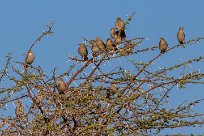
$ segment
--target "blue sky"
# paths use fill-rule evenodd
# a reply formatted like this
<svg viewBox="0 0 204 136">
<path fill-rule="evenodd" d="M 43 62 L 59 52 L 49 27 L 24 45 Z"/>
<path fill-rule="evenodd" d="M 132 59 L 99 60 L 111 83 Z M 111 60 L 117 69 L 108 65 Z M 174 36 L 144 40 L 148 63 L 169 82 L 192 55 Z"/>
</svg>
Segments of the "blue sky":
<svg viewBox="0 0 204 136">
<path fill-rule="evenodd" d="M 121 0 L 105 0 L 101 1 L 93 0 L 74 0 L 76 1 L 66 0 L 55 1 L 47 0 L 40 0 L 30 1 L 24 0 L 16 1 L 6 0 L 6 1 L 0 0 L 0 7 L 0 69 L 8 52 L 12 52 L 15 60 L 21 61 L 25 60 L 23 54 L 25 54 L 30 46 L 42 31 L 46 29 L 45 25 L 52 20 L 54 23 L 54 35 L 50 37 L 45 38 L 35 46 L 33 50 L 36 56 L 34 65 L 40 65 L 49 73 L 57 66 L 59 71 L 63 72 L 69 64 L 66 61 L 70 55 L 77 56 L 78 43 L 83 41 L 82 37 L 84 36 L 90 39 L 94 39 L 100 35 L 104 41 L 109 37 L 109 29 L 114 26 L 114 22 L 118 16 L 125 19 L 134 12 L 136 13 L 131 23 L 126 31 L 127 35 L 127 38 L 142 37 L 148 37 L 149 41 L 145 41 L 144 46 L 150 46 L 157 45 L 160 37 L 164 37 L 171 47 L 177 43 L 176 36 L 179 26 L 183 26 L 185 31 L 187 40 L 199 36 L 204 36 L 204 30 L 203 26 L 204 22 L 204 1 L 200 0 L 193 1 L 175 0 L 168 1 L 160 0 L 153 1 L 131 0 L 127 1 Z M 203 55 L 204 53 L 204 40 L 200 44 L 183 49 L 179 49 L 174 52 L 167 55 L 160 60 L 165 60 L 166 62 L 173 63 L 174 58 L 181 60 Z M 181 96 L 180 93 L 184 94 L 183 99 L 199 98 L 204 95 L 201 91 L 201 86 L 182 91 L 176 92 L 173 96 L 175 99 Z M 197 134 L 204 133 L 203 128 L 190 129 L 186 128 L 179 131 L 175 130 L 164 131 L 164 133 L 179 133 L 179 132 L 188 134 L 191 133 Z M 203 62 L 198 66 L 203 72 Z M 197 110 L 203 111 L 201 107 Z"/>
</svg>

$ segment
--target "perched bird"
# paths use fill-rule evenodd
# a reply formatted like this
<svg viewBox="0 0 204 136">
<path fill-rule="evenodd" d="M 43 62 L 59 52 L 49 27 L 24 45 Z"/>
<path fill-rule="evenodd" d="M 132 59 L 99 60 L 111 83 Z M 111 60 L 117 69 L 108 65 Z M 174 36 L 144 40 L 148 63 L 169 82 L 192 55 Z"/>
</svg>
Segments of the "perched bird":
<svg viewBox="0 0 204 136">
<path fill-rule="evenodd" d="M 16 107 L 15 112 L 17 117 L 19 117 L 23 115 L 24 113 L 24 107 L 22 103 L 23 102 L 17 101 L 16 103 Z"/>
<path fill-rule="evenodd" d="M 118 17 L 115 24 L 116 29 L 120 32 L 121 31 L 125 29 L 125 24 L 123 20 L 119 17 Z"/>
<path fill-rule="evenodd" d="M 112 82 L 107 92 L 106 98 L 110 98 L 109 99 L 114 95 L 118 93 L 118 89 L 116 85 L 117 84 L 113 82 L 113 84 Z"/>
<path fill-rule="evenodd" d="M 116 28 L 112 27 L 110 33 L 111 37 L 114 39 L 116 32 L 115 34 L 115 29 Z"/>
<path fill-rule="evenodd" d="M 66 88 L 66 84 L 63 80 L 62 78 L 58 78 L 59 82 L 58 87 L 59 94 L 64 94 L 64 92 Z"/>
<path fill-rule="evenodd" d="M 35 97 L 35 102 L 36 104 L 40 104 L 41 100 L 42 102 L 44 98 L 42 94 L 40 93 L 38 93 Z"/>
<path fill-rule="evenodd" d="M 177 38 L 180 44 L 185 44 L 186 43 L 185 40 L 185 34 L 183 30 L 184 28 L 183 27 L 179 27 L 179 30 L 177 34 Z"/>
<path fill-rule="evenodd" d="M 104 42 L 100 39 L 102 38 L 98 37 L 96 39 L 96 43 L 99 48 L 99 50 L 103 52 L 107 50 L 106 49 Z"/>
<path fill-rule="evenodd" d="M 120 36 L 116 35 L 115 35 L 114 39 L 114 43 L 117 45 L 121 44 L 122 42 L 122 38 Z"/>
<path fill-rule="evenodd" d="M 110 87 L 110 91 L 116 93 L 117 93 L 118 89 L 116 83 L 112 82 Z"/>
<path fill-rule="evenodd" d="M 115 39 L 115 37 L 119 37 L 118 36 L 122 38 L 120 39 L 124 40 L 126 37 L 125 30 L 119 30 L 121 31 L 115 30 L 114 26 L 113 28 L 111 28 L 110 34 L 113 39 Z"/>
<path fill-rule="evenodd" d="M 31 65 L 33 62 L 35 58 L 35 56 L 32 51 L 33 50 L 29 50 L 26 56 L 25 61 L 25 65 L 27 69 L 28 65 Z"/>
<path fill-rule="evenodd" d="M 78 48 L 78 52 L 83 59 L 84 57 L 84 61 L 88 60 L 88 56 L 87 58 L 88 54 L 88 53 L 86 45 L 84 43 L 80 43 L 80 47 Z"/>
<path fill-rule="evenodd" d="M 111 51 L 117 50 L 116 49 L 116 48 L 111 38 L 109 38 L 106 40 L 106 44 L 105 44 L 107 49 Z"/>
<path fill-rule="evenodd" d="M 123 41 L 126 37 L 126 35 L 124 30 L 122 30 L 118 32 L 118 34 L 121 38 Z"/>
<path fill-rule="evenodd" d="M 124 48 L 127 49 L 134 47 L 133 46 L 133 44 L 129 41 L 127 41 L 125 45 L 124 43 Z"/>
<path fill-rule="evenodd" d="M 125 45 L 124 43 L 124 48 L 127 53 L 130 53 L 132 50 L 134 46 L 133 45 L 129 40 Z"/>
<path fill-rule="evenodd" d="M 92 43 L 92 49 L 91 47 L 92 53 L 93 56 L 97 54 L 100 50 L 98 46 L 97 45 L 95 40 L 91 40 L 90 43 L 91 45 Z"/>
<path fill-rule="evenodd" d="M 163 53 L 167 50 L 168 44 L 164 39 L 164 38 L 161 37 L 160 40 L 159 44 L 159 48 L 161 52 L 162 53 Z"/>
</svg>

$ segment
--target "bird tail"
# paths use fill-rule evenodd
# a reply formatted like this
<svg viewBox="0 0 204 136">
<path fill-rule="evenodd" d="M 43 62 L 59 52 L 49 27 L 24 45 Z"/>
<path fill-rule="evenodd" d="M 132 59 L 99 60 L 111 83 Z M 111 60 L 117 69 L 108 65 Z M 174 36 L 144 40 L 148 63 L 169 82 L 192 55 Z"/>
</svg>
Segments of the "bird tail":
<svg viewBox="0 0 204 136">
<path fill-rule="evenodd" d="M 122 39 L 123 41 L 126 37 L 126 35 L 124 30 L 121 30 L 120 35 L 120 36 Z"/>
<path fill-rule="evenodd" d="M 28 64 L 25 64 L 24 67 L 27 68 L 28 68 Z"/>
<path fill-rule="evenodd" d="M 86 56 L 84 56 L 84 61 L 88 60 L 88 57 Z"/>
<path fill-rule="evenodd" d="M 160 54 L 161 52 L 162 54 L 166 52 L 166 50 L 161 50 Z"/>
<path fill-rule="evenodd" d="M 117 51 L 119 49 L 116 47 L 114 47 L 114 51 Z"/>
<path fill-rule="evenodd" d="M 28 64 L 26 62 L 24 65 L 24 70 L 27 71 L 28 69 Z"/>
<path fill-rule="evenodd" d="M 178 43 L 182 44 L 186 44 L 186 42 L 185 41 L 181 41 Z"/>
</svg>

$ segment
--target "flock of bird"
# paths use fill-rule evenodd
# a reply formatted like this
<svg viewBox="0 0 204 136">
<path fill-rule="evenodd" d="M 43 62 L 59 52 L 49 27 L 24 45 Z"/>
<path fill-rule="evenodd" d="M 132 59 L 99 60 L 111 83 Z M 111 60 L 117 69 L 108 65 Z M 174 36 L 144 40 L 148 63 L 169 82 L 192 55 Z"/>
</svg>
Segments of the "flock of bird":
<svg viewBox="0 0 204 136">
<path fill-rule="evenodd" d="M 110 34 L 112 38 L 108 38 L 106 41 L 106 43 L 104 43 L 100 37 L 97 37 L 96 40 L 90 40 L 89 42 L 92 46 L 91 51 L 92 49 L 92 55 L 95 56 L 97 54 L 104 52 L 108 50 L 110 51 L 114 51 L 118 49 L 117 48 L 116 46 L 122 43 L 122 41 L 126 38 L 125 29 L 125 23 L 122 19 L 118 17 L 115 24 L 115 28 L 111 28 Z M 84 60 L 84 61 L 88 60 L 88 51 L 86 45 L 83 43 L 81 43 L 79 49 L 78 47 L 78 52 L 80 55 Z"/>
<path fill-rule="evenodd" d="M 108 38 L 106 41 L 106 43 L 104 43 L 100 37 L 97 37 L 96 40 L 90 40 L 89 42 L 92 46 L 91 51 L 92 49 L 92 54 L 93 56 L 99 53 L 107 51 L 115 51 L 117 50 L 117 46 L 121 44 L 125 39 L 126 38 L 125 29 L 125 22 L 119 17 L 118 17 L 115 23 L 115 27 L 111 28 L 110 34 L 112 38 Z M 88 60 L 88 51 L 86 46 L 84 43 L 80 43 L 78 50 L 79 55 L 84 59 L 84 61 Z M 26 56 L 25 61 L 26 66 L 31 65 L 33 62 L 35 58 L 35 56 L 32 51 L 33 50 L 28 50 L 28 52 Z M 177 34 L 177 38 L 180 44 L 185 44 L 185 34 L 183 30 L 183 27 L 180 27 L 178 32 Z M 167 50 L 168 46 L 167 40 L 166 42 L 165 39 L 161 37 L 160 39 L 159 46 L 161 53 L 163 53 Z M 127 41 L 125 45 L 124 44 L 124 48 L 127 48 L 132 47 L 130 42 Z"/>
<path fill-rule="evenodd" d="M 108 51 L 113 51 L 113 52 L 117 50 L 119 45 L 124 41 L 126 37 L 125 30 L 125 22 L 119 17 L 118 17 L 115 23 L 115 27 L 111 28 L 110 34 L 111 38 L 109 38 L 105 41 L 107 42 L 105 44 L 100 37 L 97 37 L 96 40 L 91 40 L 88 42 L 92 45 L 91 49 L 92 51 L 92 56 L 95 56 L 101 53 Z M 79 45 L 78 52 L 80 56 L 84 59 L 84 61 L 88 60 L 88 51 L 86 46 L 84 43 L 80 43 Z M 25 68 L 32 64 L 35 58 L 35 56 L 32 51 L 33 50 L 29 50 L 26 56 L 25 61 Z M 177 34 L 177 39 L 180 44 L 185 44 L 185 34 L 183 30 L 183 27 L 180 27 Z M 159 44 L 159 48 L 162 54 L 163 53 L 167 51 L 168 45 L 167 41 L 165 41 L 165 39 L 161 37 L 160 40 Z M 65 91 L 66 87 L 66 85 L 62 78 L 57 79 L 59 80 L 58 89 L 59 93 L 63 93 Z M 126 44 L 124 44 L 124 48 L 131 48 L 133 47 L 130 41 L 126 41 L 125 40 Z"/>
<path fill-rule="evenodd" d="M 111 28 L 110 34 L 112 38 L 108 38 L 106 41 L 106 43 L 103 42 L 100 37 L 97 37 L 96 40 L 90 40 L 89 42 L 92 46 L 91 51 L 92 49 L 92 56 L 93 56 L 98 53 L 108 51 L 113 51 L 117 50 L 117 46 L 121 44 L 126 37 L 125 30 L 125 23 L 122 19 L 118 17 L 115 23 L 115 27 Z M 78 52 L 80 55 L 84 60 L 84 61 L 88 60 L 88 51 L 86 46 L 84 43 L 80 43 L 79 45 Z M 178 32 L 177 34 L 177 38 L 180 44 L 185 44 L 185 34 L 183 30 L 183 27 L 180 27 Z M 163 53 L 167 50 L 168 46 L 168 44 L 164 39 L 162 36 L 160 39 L 159 46 L 161 53 Z M 130 48 L 132 47 L 131 43 L 127 41 L 125 45 L 124 44 L 124 48 Z"/>
</svg>

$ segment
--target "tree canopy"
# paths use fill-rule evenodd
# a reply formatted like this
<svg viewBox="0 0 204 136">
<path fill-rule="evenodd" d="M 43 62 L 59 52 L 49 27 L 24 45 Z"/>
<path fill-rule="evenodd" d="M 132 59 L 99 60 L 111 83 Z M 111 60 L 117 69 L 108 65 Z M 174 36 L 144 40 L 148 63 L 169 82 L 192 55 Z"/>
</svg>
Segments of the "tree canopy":
<svg viewBox="0 0 204 136">
<path fill-rule="evenodd" d="M 189 40 L 185 40 L 185 35 L 181 35 L 178 44 L 172 45 L 168 44 L 164 37 L 158 36 L 161 40 L 153 46 L 143 46 L 145 41 L 149 39 L 145 37 L 135 37 L 131 39 L 126 38 L 128 25 L 133 17 L 134 14 L 125 19 L 117 18 L 115 25 L 110 30 L 110 36 L 105 43 L 102 38 L 90 39 L 85 36 L 83 38 L 83 42 L 77 47 L 79 54 L 78 56 L 71 56 L 68 61 L 72 62 L 68 69 L 59 75 L 56 74 L 57 68 L 53 69 L 51 76 L 44 70 L 40 66 L 31 64 L 35 59 L 35 52 L 31 52 L 33 48 L 37 48 L 37 44 L 46 36 L 53 35 L 53 24 L 48 24 L 47 30 L 40 35 L 28 49 L 27 55 L 19 62 L 14 59 L 11 54 L 8 54 L 5 65 L 0 74 L 0 104 L 0 130 L 2 135 L 12 135 L 16 134 L 23 135 L 145 135 L 158 134 L 163 130 L 169 128 L 176 128 L 200 126 L 204 125 L 203 113 L 198 113 L 194 111 L 193 107 L 202 102 L 204 99 L 196 99 L 192 101 L 187 100 L 177 105 L 169 106 L 170 94 L 175 90 L 183 90 L 190 85 L 196 86 L 204 83 L 203 79 L 204 75 L 199 69 L 188 69 L 192 65 L 196 65 L 203 62 L 204 56 L 199 56 L 182 61 L 172 59 L 172 63 L 166 63 L 165 56 L 172 52 L 180 48 L 184 49 L 203 41 L 204 37 L 195 37 Z M 163 63 L 164 67 L 158 68 L 157 63 Z M 13 116 L 8 116 L 7 112 L 13 112 Z M 144 61 L 137 61 L 138 57 L 143 58 Z M 1 84 L 3 80 L 7 82 L 6 86 Z"/>
</svg>

